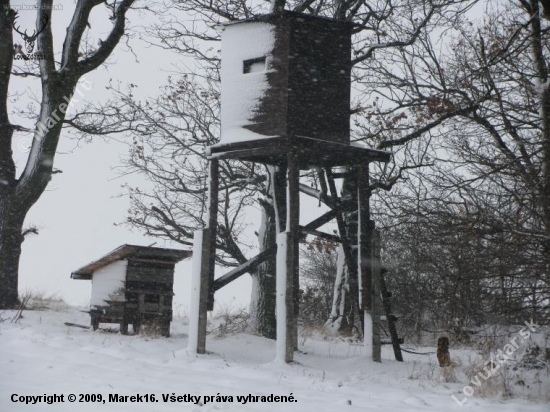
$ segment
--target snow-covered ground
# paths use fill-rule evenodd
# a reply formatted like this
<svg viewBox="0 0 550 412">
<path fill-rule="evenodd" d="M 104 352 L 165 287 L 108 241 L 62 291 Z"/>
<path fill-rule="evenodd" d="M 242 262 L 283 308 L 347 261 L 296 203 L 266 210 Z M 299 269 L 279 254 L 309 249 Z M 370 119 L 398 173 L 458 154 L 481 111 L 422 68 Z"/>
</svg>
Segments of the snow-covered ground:
<svg viewBox="0 0 550 412">
<path fill-rule="evenodd" d="M 97 331 L 66 326 L 65 322 L 89 325 L 89 316 L 75 308 L 61 306 L 55 310 L 24 311 L 19 323 L 10 323 L 15 311 L 0 312 L 0 411 L 205 411 L 264 411 L 275 410 L 329 412 L 370 410 L 391 411 L 455 411 L 462 410 L 487 411 L 548 411 L 548 370 L 538 372 L 546 375 L 529 400 L 516 397 L 512 399 L 471 397 L 460 407 L 450 396 L 454 394 L 462 400 L 464 383 L 446 383 L 440 373 L 435 357 L 405 354 L 405 363 L 396 362 L 389 347 L 383 348 L 383 363 L 377 364 L 365 359 L 362 347 L 345 340 L 326 339 L 320 336 L 300 336 L 300 350 L 293 365 L 274 364 L 275 342 L 245 333 L 209 335 L 207 343 L 208 354 L 196 357 L 187 355 L 187 323 L 183 318 L 172 321 L 171 338 L 121 335 L 115 331 L 117 325 L 104 325 Z M 15 393 L 23 401 L 25 396 L 64 395 L 64 403 L 49 404 L 43 403 L 27 404 L 10 400 Z M 155 394 L 155 403 L 109 402 L 110 393 L 125 396 Z M 293 396 L 294 402 L 244 402 L 236 397 L 249 396 Z M 201 397 L 199 403 L 185 402 L 164 402 L 162 394 L 168 395 Z M 78 402 L 81 394 L 101 394 L 104 402 Z M 464 361 L 475 352 L 451 349 L 451 355 Z M 70 394 L 78 396 L 75 404 L 67 401 Z M 218 395 L 233 398 L 216 401 Z M 435 351 L 433 347 L 420 351 Z"/>
</svg>

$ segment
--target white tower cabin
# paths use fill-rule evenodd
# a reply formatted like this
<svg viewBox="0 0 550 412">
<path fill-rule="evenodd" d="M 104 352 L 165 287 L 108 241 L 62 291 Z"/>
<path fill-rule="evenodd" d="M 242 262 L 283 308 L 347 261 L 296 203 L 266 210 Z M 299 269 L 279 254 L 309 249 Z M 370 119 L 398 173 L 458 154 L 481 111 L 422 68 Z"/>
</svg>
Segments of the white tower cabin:
<svg viewBox="0 0 550 412">
<path fill-rule="evenodd" d="M 279 13 L 259 16 L 246 20 L 226 24 L 222 33 L 221 98 L 221 144 L 277 137 L 289 138 L 304 137 L 340 143 L 349 144 L 351 23 L 286 11 Z"/>
</svg>

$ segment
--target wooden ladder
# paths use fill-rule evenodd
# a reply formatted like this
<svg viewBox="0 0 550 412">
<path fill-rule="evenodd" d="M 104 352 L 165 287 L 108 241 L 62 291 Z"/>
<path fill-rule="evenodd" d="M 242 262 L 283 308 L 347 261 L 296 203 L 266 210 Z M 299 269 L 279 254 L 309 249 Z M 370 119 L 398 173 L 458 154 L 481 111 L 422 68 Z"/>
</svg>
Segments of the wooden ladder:
<svg viewBox="0 0 550 412">
<path fill-rule="evenodd" d="M 395 323 L 397 319 L 391 310 L 391 305 L 390 301 L 391 297 L 391 292 L 388 291 L 384 276 L 388 270 L 383 268 L 380 272 L 379 277 L 380 292 L 381 294 L 382 302 L 386 316 L 386 319 L 391 339 L 391 343 L 393 347 L 395 358 L 398 362 L 403 362 L 403 358 L 401 349 L 400 345 L 404 341 L 398 337 L 396 325 Z"/>
</svg>

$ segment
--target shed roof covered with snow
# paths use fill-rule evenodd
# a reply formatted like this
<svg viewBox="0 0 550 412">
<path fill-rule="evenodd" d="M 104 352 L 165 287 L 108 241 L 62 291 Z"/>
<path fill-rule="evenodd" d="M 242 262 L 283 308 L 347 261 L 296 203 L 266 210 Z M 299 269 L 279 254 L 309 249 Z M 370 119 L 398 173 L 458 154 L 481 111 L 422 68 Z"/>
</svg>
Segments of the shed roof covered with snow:
<svg viewBox="0 0 550 412">
<path fill-rule="evenodd" d="M 100 258 L 71 273 L 71 278 L 75 279 L 90 280 L 94 272 L 118 260 L 137 259 L 143 260 L 144 259 L 155 262 L 176 263 L 192 255 L 192 251 L 188 250 L 171 249 L 145 246 L 131 245 L 126 244 L 117 248 L 106 255 Z"/>
</svg>

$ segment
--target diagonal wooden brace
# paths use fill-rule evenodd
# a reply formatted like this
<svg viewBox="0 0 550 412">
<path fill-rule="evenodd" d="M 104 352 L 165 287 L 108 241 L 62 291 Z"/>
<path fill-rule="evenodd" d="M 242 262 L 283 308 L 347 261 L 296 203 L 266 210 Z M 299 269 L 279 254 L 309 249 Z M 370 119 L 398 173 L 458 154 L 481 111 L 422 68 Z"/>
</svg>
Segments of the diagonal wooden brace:
<svg viewBox="0 0 550 412">
<path fill-rule="evenodd" d="M 278 247 L 274 246 L 270 248 L 263 251 L 257 255 L 246 262 L 215 280 L 213 284 L 213 291 L 215 292 L 238 278 L 245 273 L 249 273 L 255 269 L 261 264 L 267 260 L 275 255 Z"/>
</svg>

